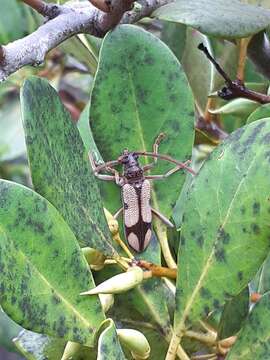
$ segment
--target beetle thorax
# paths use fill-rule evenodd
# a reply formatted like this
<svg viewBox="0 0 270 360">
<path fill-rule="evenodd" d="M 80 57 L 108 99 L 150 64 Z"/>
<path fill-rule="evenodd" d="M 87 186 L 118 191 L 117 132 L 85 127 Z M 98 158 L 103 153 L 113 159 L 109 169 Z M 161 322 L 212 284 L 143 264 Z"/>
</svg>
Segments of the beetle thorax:
<svg viewBox="0 0 270 360">
<path fill-rule="evenodd" d="M 119 161 L 123 164 L 124 168 L 123 176 L 126 178 L 128 182 L 138 182 L 142 180 L 143 178 L 143 170 L 138 161 L 138 155 L 132 152 L 127 151 L 129 150 L 124 150 L 123 154 L 122 155 L 119 159 Z"/>
</svg>

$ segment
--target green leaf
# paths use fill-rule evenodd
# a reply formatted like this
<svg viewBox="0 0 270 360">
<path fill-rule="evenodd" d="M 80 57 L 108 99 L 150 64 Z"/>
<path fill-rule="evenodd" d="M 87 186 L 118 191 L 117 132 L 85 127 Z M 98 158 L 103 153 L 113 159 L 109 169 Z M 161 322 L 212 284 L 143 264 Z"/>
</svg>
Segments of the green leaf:
<svg viewBox="0 0 270 360">
<path fill-rule="evenodd" d="M 249 317 L 239 335 L 237 340 L 235 344 L 229 353 L 226 357 L 226 360 L 256 360 L 269 359 L 270 355 L 270 314 L 269 310 L 270 304 L 270 294 L 268 291 L 254 307 Z"/>
<path fill-rule="evenodd" d="M 212 114 L 230 114 L 236 116 L 247 116 L 260 106 L 261 105 L 257 102 L 253 101 L 243 98 L 239 98 L 232 100 L 225 104 L 219 108 L 213 110 L 209 109 Z"/>
<path fill-rule="evenodd" d="M 22 18 L 22 8 L 16 0 L 11 0 L 7 1 L 3 0 L 0 0 L 1 11 L 0 16 L 0 44 L 5 44 L 12 41 L 24 36 L 25 35 L 24 30 L 25 32 L 25 24 Z"/>
<path fill-rule="evenodd" d="M 20 104 L 18 100 L 19 99 L 7 101 L 5 98 L 5 102 L 3 106 L 1 106 L 0 113 L 1 142 L 0 145 L 0 161 L 9 161 L 19 157 L 26 154 L 26 149 L 23 128 L 20 119 Z"/>
<path fill-rule="evenodd" d="M 182 162 L 190 158 L 194 135 L 194 118 L 192 97 L 184 74 L 177 60 L 168 48 L 160 40 L 149 33 L 135 26 L 129 25 L 123 25 L 106 35 L 102 44 L 99 66 L 92 93 L 91 100 L 90 122 L 95 140 L 104 160 L 117 159 L 125 147 L 131 150 L 151 151 L 155 138 L 162 132 L 166 132 L 167 138 L 160 144 L 160 152 L 171 155 Z M 179 172 L 164 181 L 156 182 L 152 193 L 153 207 L 159 209 L 169 217 L 185 178 L 185 172 Z M 106 206 L 109 210 L 116 211 L 121 205 L 119 196 L 118 204 L 111 204 L 111 199 L 104 193 Z M 155 173 L 163 173 L 173 166 L 164 162 L 155 169 Z"/>
<path fill-rule="evenodd" d="M 1 270 L 0 285 L 0 302 L 5 312 L 15 321 L 24 327 L 24 328 L 88 345 L 93 345 L 95 331 L 104 317 L 99 301 L 96 296 L 84 298 L 79 295 L 82 291 L 95 287 L 89 268 L 72 232 L 56 209 L 46 200 L 26 187 L 17 184 L 2 180 L 0 186 L 0 266 Z"/>
<path fill-rule="evenodd" d="M 16 349 L 12 341 L 13 338 L 18 335 L 22 328 L 6 315 L 0 306 L 0 346 L 3 347 L 9 351 L 16 351 Z"/>
<path fill-rule="evenodd" d="M 111 319 L 106 319 L 102 325 L 102 331 L 99 337 L 98 344 L 98 353 L 97 360 L 103 360 L 114 359 L 125 360 L 126 358 L 123 352 L 117 336 L 116 329 L 114 323 Z"/>
<path fill-rule="evenodd" d="M 250 285 L 252 290 L 260 294 L 263 294 L 270 290 L 270 257 L 268 254 L 268 256 L 263 264 L 261 268 L 256 275 L 256 276 L 253 280 Z"/>
<path fill-rule="evenodd" d="M 260 119 L 266 118 L 270 118 L 270 104 L 265 104 L 263 105 L 262 105 L 257 108 L 251 113 L 247 119 L 246 124 L 248 124 L 252 122 L 256 121 Z"/>
<path fill-rule="evenodd" d="M 27 360 L 50 360 L 61 359 L 65 346 L 65 340 L 52 338 L 47 336 L 43 334 L 39 334 L 26 330 L 22 330 L 18 337 L 14 339 L 14 343 L 19 351 L 22 353 Z"/>
<path fill-rule="evenodd" d="M 259 32 L 267 27 L 270 23 L 270 11 L 259 7 L 243 4 L 239 1 L 235 0 L 231 0 L 229 5 L 222 0 L 177 0 L 177 1 L 161 7 L 154 11 L 152 16 L 159 19 L 185 24 L 194 28 L 205 34 L 225 38 L 242 38 Z"/>
<path fill-rule="evenodd" d="M 270 125 L 268 121 L 262 120 L 237 130 L 212 152 L 209 158 L 204 164 L 189 190 L 185 207 L 181 233 L 181 243 L 178 256 L 180 260 L 179 266 L 180 272 L 177 279 L 177 287 L 175 325 L 175 331 L 179 333 L 183 331 L 186 321 L 195 321 L 209 314 L 210 311 L 220 307 L 224 302 L 239 293 L 254 275 L 267 255 L 270 246 L 269 216 L 269 194 L 270 180 L 268 175 L 269 171 L 269 147 Z"/>
<path fill-rule="evenodd" d="M 38 334 L 27 330 L 23 330 L 18 337 L 13 340 L 17 348 L 24 356 L 28 360 L 56 360 L 61 359 L 65 348 L 66 343 L 64 340 L 57 338 L 49 337 L 43 334 Z M 84 346 L 80 346 L 77 352 L 72 355 L 72 360 L 96 360 L 96 351 L 92 348 Z"/>
<path fill-rule="evenodd" d="M 242 326 L 244 321 L 248 315 L 249 311 L 249 290 L 248 286 L 242 290 L 241 293 L 236 296 L 227 302 L 224 307 L 218 329 L 218 339 L 224 339 L 236 334 L 240 330 Z"/>
<path fill-rule="evenodd" d="M 99 191 L 95 177 L 90 168 L 87 152 L 85 150 L 79 133 L 69 114 L 64 108 L 55 90 L 43 79 L 32 77 L 25 82 L 21 94 L 23 120 L 25 131 L 27 148 L 33 184 L 36 191 L 47 199 L 57 208 L 73 231 L 81 245 L 96 248 L 106 254 L 111 255 L 116 253 L 111 244 L 111 238 L 104 214 Z"/>
</svg>

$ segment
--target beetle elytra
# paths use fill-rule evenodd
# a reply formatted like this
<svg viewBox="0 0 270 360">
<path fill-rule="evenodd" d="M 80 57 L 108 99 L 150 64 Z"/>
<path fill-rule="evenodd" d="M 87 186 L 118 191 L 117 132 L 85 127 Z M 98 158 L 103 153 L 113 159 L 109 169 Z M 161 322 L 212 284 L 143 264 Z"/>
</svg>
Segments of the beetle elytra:
<svg viewBox="0 0 270 360">
<path fill-rule="evenodd" d="M 91 153 L 89 153 L 90 162 L 95 175 L 101 180 L 112 181 L 121 187 L 122 198 L 123 206 L 118 210 L 114 216 L 116 219 L 122 212 L 124 221 L 125 233 L 126 238 L 131 248 L 138 252 L 144 251 L 150 242 L 152 235 L 152 215 L 156 216 L 169 227 L 174 227 L 170 220 L 156 210 L 151 207 L 151 185 L 149 180 L 157 180 L 164 179 L 183 168 L 195 175 L 194 171 L 187 166 L 190 161 L 183 163 L 176 160 L 167 155 L 159 154 L 158 149 L 160 143 L 165 136 L 162 132 L 157 138 L 153 146 L 153 152 L 140 151 L 132 152 L 125 149 L 122 154 L 117 160 L 113 160 L 99 165 L 97 165 Z M 164 174 L 160 175 L 145 175 L 146 172 L 154 167 L 158 159 L 161 159 L 175 164 L 176 166 Z M 139 156 L 148 156 L 154 158 L 153 162 L 141 167 L 138 161 Z M 122 175 L 113 167 L 119 165 L 123 165 L 123 170 Z M 111 175 L 99 173 L 102 171 L 109 173 Z"/>
</svg>

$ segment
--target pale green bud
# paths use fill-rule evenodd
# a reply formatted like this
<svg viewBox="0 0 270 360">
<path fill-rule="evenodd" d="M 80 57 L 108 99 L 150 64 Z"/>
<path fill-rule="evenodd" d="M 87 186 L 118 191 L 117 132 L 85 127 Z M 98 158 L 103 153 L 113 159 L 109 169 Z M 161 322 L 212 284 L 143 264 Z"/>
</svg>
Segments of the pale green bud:
<svg viewBox="0 0 270 360">
<path fill-rule="evenodd" d="M 66 345 L 61 360 L 67 360 L 72 359 L 72 358 L 79 350 L 81 346 L 80 344 L 74 342 L 68 341 Z"/>
<path fill-rule="evenodd" d="M 79 295 L 85 295 L 106 294 L 116 294 L 124 292 L 129 290 L 137 286 L 143 281 L 144 277 L 144 271 L 139 267 L 131 267 L 127 272 L 116 275 L 100 284 L 95 288 L 85 292 L 84 292 Z"/>
<path fill-rule="evenodd" d="M 106 259 L 106 257 L 99 251 L 93 248 L 87 247 L 81 249 L 87 261 L 91 268 L 92 269 L 97 271 L 103 268 L 104 267 L 104 263 Z"/>
<path fill-rule="evenodd" d="M 147 339 L 146 338 L 142 333 L 136 330 L 132 329 L 117 329 L 117 333 L 120 341 L 123 345 L 127 347 L 131 352 L 132 357 L 137 360 L 144 360 L 149 358 L 151 349 Z"/>
<path fill-rule="evenodd" d="M 99 298 L 102 306 L 102 308 L 105 314 L 113 305 L 114 303 L 114 296 L 111 294 L 99 294 Z"/>
</svg>

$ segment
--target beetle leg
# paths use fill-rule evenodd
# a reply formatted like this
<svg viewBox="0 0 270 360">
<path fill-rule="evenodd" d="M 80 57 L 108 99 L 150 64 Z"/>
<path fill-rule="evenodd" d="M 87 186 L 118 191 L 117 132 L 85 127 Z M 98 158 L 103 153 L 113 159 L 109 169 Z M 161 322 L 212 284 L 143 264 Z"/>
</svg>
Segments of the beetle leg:
<svg viewBox="0 0 270 360">
<path fill-rule="evenodd" d="M 159 145 L 164 138 L 166 137 L 165 133 L 160 133 L 156 139 L 153 145 L 153 153 L 156 154 L 158 153 L 158 149 Z M 156 165 L 158 158 L 154 158 L 153 162 L 149 164 L 144 166 L 143 169 L 144 172 L 149 170 L 153 168 Z"/>
<path fill-rule="evenodd" d="M 113 215 L 114 219 L 117 219 L 119 216 L 123 211 L 123 207 L 122 207 Z"/>
<path fill-rule="evenodd" d="M 151 208 L 153 214 L 159 218 L 163 223 L 169 227 L 174 228 L 174 226 L 170 221 L 169 219 L 168 219 L 162 214 L 156 210 L 152 208 L 152 210 Z"/>
<path fill-rule="evenodd" d="M 160 175 L 153 175 L 145 176 L 145 179 L 160 180 L 165 179 L 176 172 L 182 169 L 183 169 L 183 167 L 177 166 L 176 167 L 170 170 L 164 174 Z M 187 165 L 190 164 L 190 160 L 188 160 L 188 161 L 183 164 Z"/>
<path fill-rule="evenodd" d="M 102 180 L 109 181 L 115 181 L 117 185 L 121 185 L 121 180 L 119 176 L 119 174 L 116 170 L 109 166 L 107 166 L 106 165 L 105 170 L 112 173 L 114 175 L 101 174 L 99 173 L 98 166 L 97 166 L 92 153 L 90 151 L 88 154 L 90 163 L 95 176 L 100 179 Z"/>
</svg>

